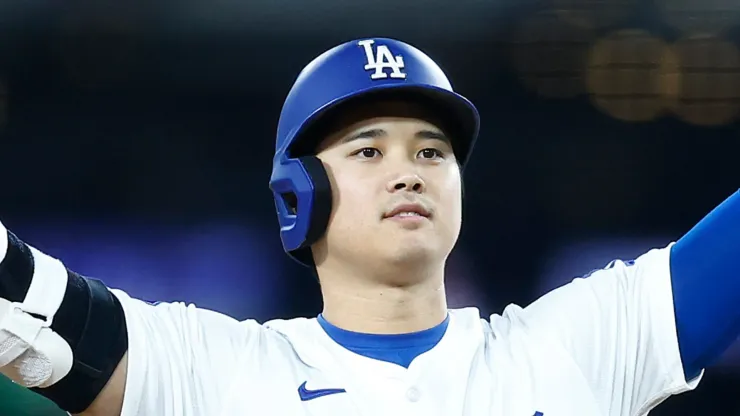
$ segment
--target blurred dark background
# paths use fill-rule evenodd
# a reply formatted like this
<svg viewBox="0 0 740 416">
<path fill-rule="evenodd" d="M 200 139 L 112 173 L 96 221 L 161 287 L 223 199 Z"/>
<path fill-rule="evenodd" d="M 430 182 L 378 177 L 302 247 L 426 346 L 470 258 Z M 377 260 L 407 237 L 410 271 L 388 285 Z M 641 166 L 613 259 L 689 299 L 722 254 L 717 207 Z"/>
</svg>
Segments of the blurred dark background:
<svg viewBox="0 0 740 416">
<path fill-rule="evenodd" d="M 68 266 L 146 300 L 191 302 L 241 318 L 316 316 L 321 308 L 318 286 L 310 274 L 282 253 L 269 182 L 275 130 L 282 102 L 300 69 L 314 57 L 334 45 L 366 35 L 402 38 L 430 54 L 448 73 L 456 89 L 477 104 L 482 116 L 481 139 L 466 173 L 465 220 L 461 239 L 449 266 L 450 306 L 475 305 L 485 314 L 498 313 L 509 303 L 527 304 L 546 291 L 617 258 L 629 258 L 678 238 L 740 185 L 740 2 L 729 0 L 554 0 L 532 1 L 420 0 L 359 2 L 254 0 L 247 2 L 219 0 L 141 1 L 81 0 L 25 2 L 0 1 L 0 218 L 10 229 L 34 246 L 63 259 Z M 713 412 L 740 414 L 740 346 L 708 372 L 697 391 L 670 400 L 652 412 L 656 415 L 690 415 Z"/>
</svg>

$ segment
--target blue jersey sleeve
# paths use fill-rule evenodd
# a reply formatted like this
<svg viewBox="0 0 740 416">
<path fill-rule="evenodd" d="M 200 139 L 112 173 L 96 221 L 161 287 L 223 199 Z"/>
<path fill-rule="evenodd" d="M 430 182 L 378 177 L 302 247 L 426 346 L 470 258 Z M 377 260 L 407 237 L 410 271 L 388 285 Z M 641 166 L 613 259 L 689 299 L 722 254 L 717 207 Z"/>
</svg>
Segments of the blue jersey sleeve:
<svg viewBox="0 0 740 416">
<path fill-rule="evenodd" d="M 686 378 L 691 379 L 699 375 L 702 369 L 714 363 L 740 334 L 740 190 L 722 203 L 671 247 L 670 268 L 679 348 Z"/>
</svg>

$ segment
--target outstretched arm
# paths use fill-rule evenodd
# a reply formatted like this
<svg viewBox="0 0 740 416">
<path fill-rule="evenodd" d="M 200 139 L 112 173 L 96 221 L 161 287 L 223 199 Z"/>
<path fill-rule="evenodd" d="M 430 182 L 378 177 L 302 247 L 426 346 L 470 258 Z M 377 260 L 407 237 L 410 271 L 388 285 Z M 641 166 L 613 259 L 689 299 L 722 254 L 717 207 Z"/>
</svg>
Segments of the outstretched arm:
<svg viewBox="0 0 740 416">
<path fill-rule="evenodd" d="M 125 382 L 125 366 L 119 365 L 128 347 L 126 321 L 121 303 L 101 282 L 85 278 L 65 268 L 61 262 L 27 245 L 0 225 L 0 336 L 5 347 L 0 352 L 0 366 L 3 373 L 21 385 L 32 388 L 38 393 L 50 399 L 69 412 L 80 413 L 90 408 L 105 386 L 106 406 L 118 408 L 118 412 L 97 414 L 119 414 L 124 391 L 122 386 Z M 111 378 L 115 372 L 116 379 Z"/>
<path fill-rule="evenodd" d="M 740 191 L 739 190 L 711 212 L 671 248 L 670 267 L 679 348 L 686 378 L 691 379 L 699 375 L 702 370 L 716 361 L 720 356 L 740 335 Z"/>
<path fill-rule="evenodd" d="M 222 396 L 238 372 L 238 363 L 244 352 L 255 348 L 263 333 L 263 327 L 253 320 L 242 322 L 218 313 L 179 303 L 160 303 L 155 306 L 130 297 L 122 291 L 105 287 L 101 282 L 83 277 L 66 269 L 60 262 L 23 243 L 0 225 L 0 293 L 0 346 L 12 345 L 10 349 L 0 348 L 0 371 L 15 381 L 45 396 L 70 413 L 88 416 L 132 416 L 136 415 L 189 416 L 219 414 Z"/>
<path fill-rule="evenodd" d="M 592 387 L 594 396 L 606 415 L 643 414 L 670 396 L 690 390 L 697 386 L 702 370 L 716 360 L 740 334 L 740 192 L 736 192 L 674 244 L 647 252 L 633 261 L 615 261 L 605 267 L 547 294 L 520 312 L 530 333 L 545 345 L 561 347 Z"/>
</svg>

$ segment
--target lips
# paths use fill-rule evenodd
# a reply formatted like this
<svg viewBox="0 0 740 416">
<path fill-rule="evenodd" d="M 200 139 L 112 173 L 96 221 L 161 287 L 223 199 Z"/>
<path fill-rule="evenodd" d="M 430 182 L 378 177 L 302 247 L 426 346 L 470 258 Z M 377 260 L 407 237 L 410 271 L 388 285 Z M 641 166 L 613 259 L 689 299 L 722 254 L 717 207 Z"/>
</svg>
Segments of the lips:
<svg viewBox="0 0 740 416">
<path fill-rule="evenodd" d="M 429 218 L 431 215 L 430 211 L 426 209 L 423 205 L 419 204 L 403 204 L 396 207 L 384 215 L 384 218 L 401 217 L 399 218 L 408 217 L 420 217 Z"/>
</svg>

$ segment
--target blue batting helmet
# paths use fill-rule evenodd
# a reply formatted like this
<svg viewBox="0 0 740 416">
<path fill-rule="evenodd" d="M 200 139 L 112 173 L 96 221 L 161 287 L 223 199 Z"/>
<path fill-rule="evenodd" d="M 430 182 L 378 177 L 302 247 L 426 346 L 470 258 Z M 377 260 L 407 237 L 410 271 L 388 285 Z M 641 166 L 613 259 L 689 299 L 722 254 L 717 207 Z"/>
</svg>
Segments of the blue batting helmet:
<svg viewBox="0 0 740 416">
<path fill-rule="evenodd" d="M 317 143 L 317 137 L 311 137 L 311 127 L 347 102 L 368 97 L 392 93 L 415 99 L 441 110 L 453 127 L 450 133 L 458 159 L 463 167 L 478 135 L 479 116 L 475 106 L 468 100 L 454 91 L 447 77 L 437 64 L 422 51 L 401 41 L 385 38 L 370 38 L 343 43 L 325 52 L 313 60 L 302 70 L 285 100 L 279 120 L 270 186 L 275 198 L 281 238 L 285 251 L 297 261 L 307 266 L 313 266 L 310 246 L 323 236 L 330 218 L 332 201 L 329 179 L 320 160 L 313 155 L 295 151 L 296 147 L 307 142 Z"/>
</svg>

